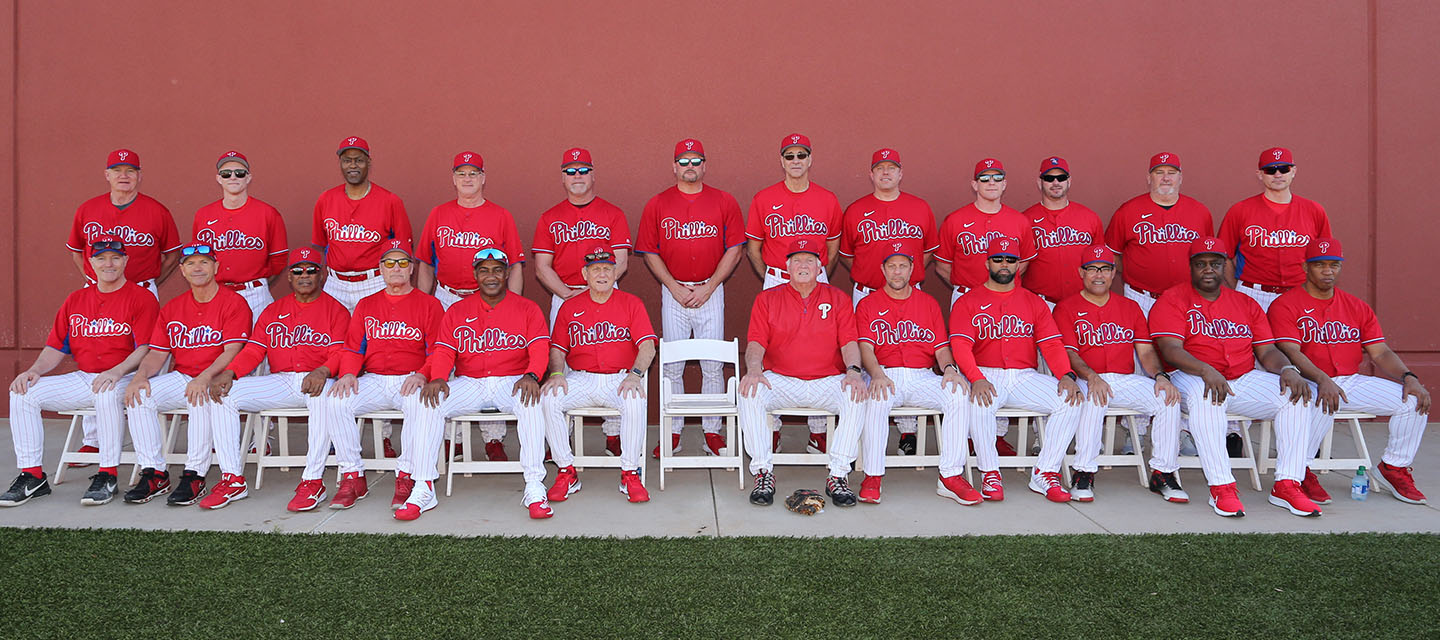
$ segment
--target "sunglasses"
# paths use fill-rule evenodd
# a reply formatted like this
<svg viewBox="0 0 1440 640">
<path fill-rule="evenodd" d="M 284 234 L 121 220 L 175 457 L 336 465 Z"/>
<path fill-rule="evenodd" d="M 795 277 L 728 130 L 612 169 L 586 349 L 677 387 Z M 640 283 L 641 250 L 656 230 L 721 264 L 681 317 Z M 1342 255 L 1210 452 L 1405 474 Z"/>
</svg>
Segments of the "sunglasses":
<svg viewBox="0 0 1440 640">
<path fill-rule="evenodd" d="M 1012 257 L 1007 257 L 997 256 L 989 258 L 989 261 L 993 263 L 998 263 L 1011 264 L 1018 263 L 1018 258 Z"/>
<path fill-rule="evenodd" d="M 976 180 L 982 183 L 997 182 L 1001 182 L 1005 180 L 1005 174 L 1001 173 L 999 174 L 985 174 L 976 177 Z"/>
<path fill-rule="evenodd" d="M 1057 175 L 1053 174 L 1047 174 L 1040 176 L 1041 180 L 1047 183 L 1066 181 L 1071 177 L 1067 174 L 1061 174 Z"/>
<path fill-rule="evenodd" d="M 1293 169 L 1293 165 L 1281 165 L 1279 166 L 1272 166 L 1266 167 L 1262 170 L 1268 175 L 1283 174 L 1288 174 Z"/>
<path fill-rule="evenodd" d="M 1088 265 L 1083 267 L 1083 271 L 1089 274 L 1095 274 L 1114 271 L 1114 267 L 1111 265 Z"/>
<path fill-rule="evenodd" d="M 237 169 L 235 170 L 219 170 L 218 175 L 222 178 L 228 179 L 232 177 L 241 178 L 243 179 L 249 175 L 249 170 Z"/>
<path fill-rule="evenodd" d="M 704 158 L 683 158 L 675 160 L 677 165 L 684 166 L 698 166 L 704 162 Z"/>
<path fill-rule="evenodd" d="M 599 253 L 588 254 L 584 256 L 584 260 L 586 263 L 599 262 L 605 262 L 609 263 L 614 261 L 613 254 L 601 252 Z"/>
<path fill-rule="evenodd" d="M 123 254 L 125 249 L 122 241 L 114 240 L 116 241 L 97 241 L 91 244 L 91 249 L 92 253 L 104 251 L 115 251 Z"/>
<path fill-rule="evenodd" d="M 317 275 L 320 271 L 319 267 L 312 266 L 310 267 L 298 267 L 290 269 L 290 273 L 295 276 L 310 275 Z"/>
<path fill-rule="evenodd" d="M 574 175 L 589 175 L 594 169 L 590 167 L 580 167 L 578 168 L 567 168 L 562 170 L 565 175 L 573 176 Z"/>
<path fill-rule="evenodd" d="M 455 171 L 453 175 L 464 178 L 475 178 L 480 176 L 483 172 L 471 170 L 473 171 Z"/>
<path fill-rule="evenodd" d="M 782 157 L 783 159 L 788 161 L 801 160 L 808 158 L 810 154 L 807 152 L 798 152 L 796 153 L 783 154 Z"/>
<path fill-rule="evenodd" d="M 394 268 L 398 267 L 403 268 L 408 267 L 412 264 L 412 260 L 408 259 L 383 259 L 380 264 L 386 268 Z"/>
<path fill-rule="evenodd" d="M 214 250 L 211 246 L 202 244 L 198 245 L 187 246 L 181 249 L 182 257 L 187 257 L 195 255 L 202 255 L 213 256 Z"/>
<path fill-rule="evenodd" d="M 479 251 L 473 256 L 473 261 L 477 262 L 483 260 L 497 260 L 504 263 L 508 263 L 508 256 L 501 250 L 493 248 L 487 248 Z"/>
</svg>

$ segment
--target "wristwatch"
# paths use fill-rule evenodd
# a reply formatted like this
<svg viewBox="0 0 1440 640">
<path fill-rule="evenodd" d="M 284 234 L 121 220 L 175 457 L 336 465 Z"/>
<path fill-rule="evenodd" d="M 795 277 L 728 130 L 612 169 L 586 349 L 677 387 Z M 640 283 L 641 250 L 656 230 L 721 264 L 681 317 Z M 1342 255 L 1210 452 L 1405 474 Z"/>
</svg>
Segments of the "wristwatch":
<svg viewBox="0 0 1440 640">
<path fill-rule="evenodd" d="M 859 374 L 863 371 L 860 366 L 853 365 L 847 366 L 847 372 L 853 372 Z"/>
<path fill-rule="evenodd" d="M 535 382 L 539 383 L 539 378 L 535 373 L 531 372 L 527 372 L 521 376 L 524 377 L 528 377 L 532 378 Z"/>
<path fill-rule="evenodd" d="M 644 371 L 637 367 L 629 370 L 629 372 L 639 377 L 643 377 L 643 372 Z"/>
<path fill-rule="evenodd" d="M 959 372 L 958 366 L 952 362 L 946 365 L 941 371 L 947 371 L 952 368 Z"/>
</svg>

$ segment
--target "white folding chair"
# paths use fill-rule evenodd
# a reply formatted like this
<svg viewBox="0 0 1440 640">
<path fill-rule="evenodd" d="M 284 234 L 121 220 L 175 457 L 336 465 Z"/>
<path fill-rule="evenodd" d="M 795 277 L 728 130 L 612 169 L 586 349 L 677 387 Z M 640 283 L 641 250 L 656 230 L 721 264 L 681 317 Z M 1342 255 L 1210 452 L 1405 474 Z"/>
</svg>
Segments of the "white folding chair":
<svg viewBox="0 0 1440 640">
<path fill-rule="evenodd" d="M 1230 465 L 1232 469 L 1248 470 L 1254 490 L 1261 491 L 1261 485 L 1258 466 L 1256 460 L 1256 453 L 1253 446 L 1249 431 L 1252 422 L 1261 424 L 1262 431 L 1269 429 L 1267 421 L 1239 415 L 1231 414 L 1227 416 L 1227 422 L 1238 422 L 1241 426 L 1239 433 L 1242 439 L 1242 449 L 1244 456 L 1240 458 L 1230 458 Z M 1179 468 L 1184 469 L 1203 469 L 1199 456 L 1178 456 Z"/>
<path fill-rule="evenodd" d="M 504 461 L 474 460 L 472 456 L 475 449 L 472 438 L 472 428 L 483 422 L 495 422 L 516 423 L 518 428 L 518 417 L 511 414 L 497 411 L 483 411 L 478 413 L 455 416 L 448 421 L 446 438 L 449 447 L 444 456 L 449 461 L 446 467 L 446 497 L 451 495 L 454 474 L 460 473 L 467 477 L 475 473 L 523 473 L 523 468 L 518 460 Z M 462 460 L 454 461 L 454 450 L 458 435 L 462 448 Z"/>
<path fill-rule="evenodd" d="M 927 433 L 927 426 L 933 426 L 936 443 L 940 441 L 940 425 L 944 415 L 938 410 L 913 407 L 894 407 L 889 414 L 889 418 L 912 417 L 917 418 L 916 445 L 916 455 L 908 455 L 890 454 L 887 442 L 885 461 L 887 470 L 908 467 L 921 470 L 927 467 L 938 467 L 940 463 L 940 455 L 927 453 L 928 438 Z M 861 462 L 857 458 L 857 465 Z"/>
<path fill-rule="evenodd" d="M 1036 420 L 1036 431 L 1043 442 L 1044 430 L 1048 414 L 1016 408 L 1001 407 L 995 414 L 997 418 L 1019 418 L 1015 444 L 1016 456 L 998 456 L 998 469 L 1008 468 L 1023 469 L 1033 468 L 1038 463 L 1039 455 L 1030 455 L 1030 420 Z M 966 472 L 967 481 L 971 479 L 970 471 L 975 468 L 967 459 Z M 1062 473 L 1068 473 L 1068 468 L 1062 465 Z"/>
<path fill-rule="evenodd" d="M 821 409 L 797 407 L 785 407 L 771 410 L 767 413 L 778 418 L 783 416 L 802 417 L 822 417 L 826 419 L 826 425 L 827 443 L 833 440 L 838 414 Z M 772 465 L 797 465 L 828 466 L 830 458 L 828 453 L 786 453 L 774 452 L 772 456 Z M 804 426 L 808 428 L 808 424 L 803 423 L 798 426 Z M 743 473 L 742 475 L 742 490 L 743 488 Z"/>
<path fill-rule="evenodd" d="M 1359 412 L 1337 411 L 1332 429 L 1325 436 L 1318 454 L 1311 462 L 1309 468 L 1316 473 L 1327 473 L 1333 470 L 1343 470 L 1354 471 L 1363 465 L 1368 469 L 1372 469 L 1372 460 L 1361 429 L 1360 420 L 1374 419 L 1375 415 Z M 1258 472 L 1265 473 L 1275 469 L 1277 458 L 1272 454 L 1271 443 L 1273 431 L 1273 423 L 1266 422 L 1261 428 L 1260 456 L 1258 462 Z M 1342 422 L 1347 423 L 1350 427 L 1356 450 L 1354 457 L 1334 457 L 1333 452 L 1334 427 Z M 1380 474 L 1373 474 L 1378 478 Z"/>
<path fill-rule="evenodd" d="M 608 468 L 622 468 L 621 458 L 616 456 L 584 454 L 583 427 L 585 418 L 598 418 L 617 417 L 621 415 L 619 410 L 606 407 L 577 407 L 564 413 L 572 428 L 572 453 L 574 458 L 572 465 L 578 471 L 587 467 Z M 648 428 L 646 436 L 642 441 L 642 462 L 638 468 L 642 486 L 646 485 L 647 466 L 643 461 L 643 455 L 649 448 Z M 642 387 L 648 389 L 648 371 L 642 378 Z"/>
<path fill-rule="evenodd" d="M 1131 416 L 1144 415 L 1137 411 L 1110 406 L 1105 413 L 1101 451 L 1096 460 L 1097 467 L 1108 469 L 1115 467 L 1131 466 L 1136 467 L 1140 485 L 1148 488 L 1148 474 L 1140 438 L 1134 428 L 1127 429 L 1133 453 L 1127 454 L 1116 453 L 1115 436 L 1118 419 Z M 1068 454 L 1065 459 L 1064 469 L 1067 474 L 1075 459 L 1075 454 Z"/>
<path fill-rule="evenodd" d="M 745 479 L 741 431 L 738 427 L 737 380 L 733 374 L 726 379 L 726 391 L 717 394 L 673 392 L 667 379 L 660 383 L 659 433 L 660 469 L 659 486 L 662 491 L 665 487 L 665 475 L 668 470 L 683 468 L 712 468 L 735 469 L 742 489 Z M 727 448 L 717 456 L 672 454 L 666 434 L 670 431 L 671 419 L 678 417 L 720 417 L 724 419 Z M 719 361 L 731 365 L 736 372 L 739 367 L 739 353 L 738 338 L 728 341 L 705 339 L 687 339 L 660 342 L 659 359 L 662 370 L 667 364 L 701 360 Z"/>
</svg>

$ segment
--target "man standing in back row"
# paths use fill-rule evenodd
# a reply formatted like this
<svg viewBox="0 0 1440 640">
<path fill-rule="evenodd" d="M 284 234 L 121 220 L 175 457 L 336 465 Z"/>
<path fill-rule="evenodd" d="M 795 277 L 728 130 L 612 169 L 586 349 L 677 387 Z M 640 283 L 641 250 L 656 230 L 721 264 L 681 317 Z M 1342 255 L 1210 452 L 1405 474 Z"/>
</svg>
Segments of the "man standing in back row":
<svg viewBox="0 0 1440 640">
<path fill-rule="evenodd" d="M 213 246 L 219 259 L 219 270 L 216 279 L 219 284 L 240 294 L 250 307 L 253 322 L 273 300 L 269 281 L 284 270 L 288 249 L 286 227 L 280 213 L 272 206 L 247 194 L 253 175 L 247 158 L 239 152 L 231 150 L 221 155 L 217 161 L 217 180 L 222 190 L 222 198 L 201 208 L 195 214 L 192 226 L 195 242 Z"/>
<path fill-rule="evenodd" d="M 1219 237 L 1236 256 L 1226 275 L 1226 284 L 1253 298 L 1266 310 L 1279 295 L 1306 282 L 1305 253 L 1311 240 L 1332 235 L 1325 209 L 1314 201 L 1292 194 L 1291 186 L 1297 170 L 1290 149 L 1274 147 L 1261 152 L 1256 176 L 1264 188 L 1263 192 L 1234 204 L 1227 212 L 1220 226 Z"/>
<path fill-rule="evenodd" d="M 1150 158 L 1148 178 L 1149 192 L 1135 197 L 1121 205 L 1113 215 L 1106 230 L 1105 243 L 1121 260 L 1119 265 L 1126 297 L 1136 301 L 1147 314 L 1161 294 L 1170 288 L 1190 281 L 1189 248 L 1193 240 L 1214 235 L 1214 223 L 1209 210 L 1198 201 L 1180 193 L 1182 178 L 1180 157 L 1175 154 L 1164 151 Z"/>
<path fill-rule="evenodd" d="M 1053 156 L 1042 161 L 1037 183 L 1042 199 L 1023 213 L 1030 221 L 1037 254 L 1026 269 L 1024 286 L 1044 299 L 1053 308 L 1058 302 L 1080 292 L 1084 286 L 1076 268 L 1089 247 L 1103 242 L 1103 227 L 1096 213 L 1084 205 L 1071 201 L 1068 196 L 1072 184 L 1069 164 L 1064 158 Z"/>
<path fill-rule="evenodd" d="M 993 158 L 986 158 L 975 164 L 972 185 L 975 196 L 974 202 L 949 214 L 941 225 L 939 247 L 936 253 L 936 273 L 953 285 L 951 305 L 969 290 L 985 285 L 989 280 L 987 257 L 992 242 L 1006 237 L 1013 242 L 1008 251 L 1020 257 L 1013 274 L 1017 283 L 1036 254 L 1030 220 L 1018 211 L 1000 202 L 1006 187 L 1006 175 L 1002 162 Z"/>
<path fill-rule="evenodd" d="M 399 240 L 406 247 L 411 246 L 413 233 L 407 213 L 399 197 L 369 180 L 369 173 L 372 163 L 368 142 L 361 137 L 348 137 L 341 141 L 337 153 L 344 183 L 321 194 L 313 210 L 312 243 L 325 250 L 329 273 L 323 289 L 353 313 L 360 299 L 384 289 L 386 284 L 377 267 L 386 242 L 392 239 Z"/>
</svg>

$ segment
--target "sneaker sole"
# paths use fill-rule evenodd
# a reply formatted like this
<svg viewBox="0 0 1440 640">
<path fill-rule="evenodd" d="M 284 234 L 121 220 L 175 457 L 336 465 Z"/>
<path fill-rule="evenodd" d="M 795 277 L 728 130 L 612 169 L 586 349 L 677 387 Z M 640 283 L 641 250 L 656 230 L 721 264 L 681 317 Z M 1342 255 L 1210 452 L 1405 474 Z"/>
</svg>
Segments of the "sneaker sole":
<svg viewBox="0 0 1440 640">
<path fill-rule="evenodd" d="M 1042 495 L 1049 501 L 1059 504 L 1067 503 L 1071 501 L 1072 496 L 1068 492 L 1064 494 L 1065 498 L 1061 500 L 1051 497 L 1050 493 L 1048 488 L 1038 488 L 1032 483 L 1027 483 L 1028 488 L 1033 492 Z"/>
<path fill-rule="evenodd" d="M 1185 504 L 1189 502 L 1188 495 L 1187 497 L 1165 496 L 1162 492 L 1156 491 L 1151 491 L 1167 502 L 1178 504 Z"/>
<path fill-rule="evenodd" d="M 1242 517 L 1245 515 L 1243 510 L 1231 513 L 1220 510 L 1217 505 L 1215 500 L 1212 498 L 1209 503 L 1213 511 L 1218 515 L 1224 517 Z"/>
<path fill-rule="evenodd" d="M 1075 492 L 1071 492 L 1071 500 L 1077 502 L 1089 503 L 1094 501 L 1094 497 L 1093 494 L 1089 495 L 1081 495 Z"/>
<path fill-rule="evenodd" d="M 984 501 L 983 495 L 980 500 L 968 501 L 963 499 L 947 488 L 941 482 L 937 481 L 937 495 L 950 499 L 964 506 L 973 506 L 979 504 Z"/>
<path fill-rule="evenodd" d="M 644 503 L 651 501 L 647 494 L 642 500 L 631 496 L 628 490 L 622 482 L 618 488 L 619 492 L 626 496 L 628 501 L 632 503 Z"/>
<path fill-rule="evenodd" d="M 1270 504 L 1285 509 L 1294 515 L 1304 517 L 1314 517 L 1322 514 L 1318 509 L 1313 512 L 1307 512 L 1296 508 L 1287 501 L 1271 494 L 1268 498 Z"/>
<path fill-rule="evenodd" d="M 862 503 L 871 504 L 880 504 L 881 499 L 877 497 L 878 498 L 869 499 L 862 497 L 857 498 L 857 500 Z"/>
<path fill-rule="evenodd" d="M 113 492 L 110 496 L 102 500 L 96 500 L 96 499 L 81 497 L 80 503 L 85 506 L 98 506 L 106 504 L 114 500 L 114 496 Z"/>
<path fill-rule="evenodd" d="M 143 504 L 168 493 L 173 489 L 173 485 L 161 489 L 149 495 L 142 499 L 136 500 L 130 500 L 128 497 L 123 499 L 124 503 L 135 504 Z"/>
<path fill-rule="evenodd" d="M 769 506 L 773 505 L 774 499 L 773 494 L 767 497 L 757 497 L 753 492 L 749 499 L 751 504 L 758 506 Z"/>
<path fill-rule="evenodd" d="M 233 502 L 239 500 L 244 499 L 248 497 L 248 488 L 237 495 L 228 497 L 225 501 L 213 506 L 207 506 L 201 504 L 202 509 L 215 510 L 223 508 Z"/>
<path fill-rule="evenodd" d="M 1418 500 L 1411 499 L 1393 490 L 1389 492 L 1398 500 L 1405 503 L 1415 505 L 1424 505 L 1428 504 L 1427 500 L 1423 498 Z"/>
<path fill-rule="evenodd" d="M 832 504 L 838 507 L 852 507 L 856 505 L 857 499 L 852 499 L 847 502 L 827 492 L 827 497 L 831 499 Z"/>
<path fill-rule="evenodd" d="M 43 485 L 44 490 L 39 490 L 19 501 L 14 501 L 0 502 L 0 507 L 16 507 L 24 505 L 32 499 L 49 495 L 51 492 L 47 485 Z"/>
</svg>

